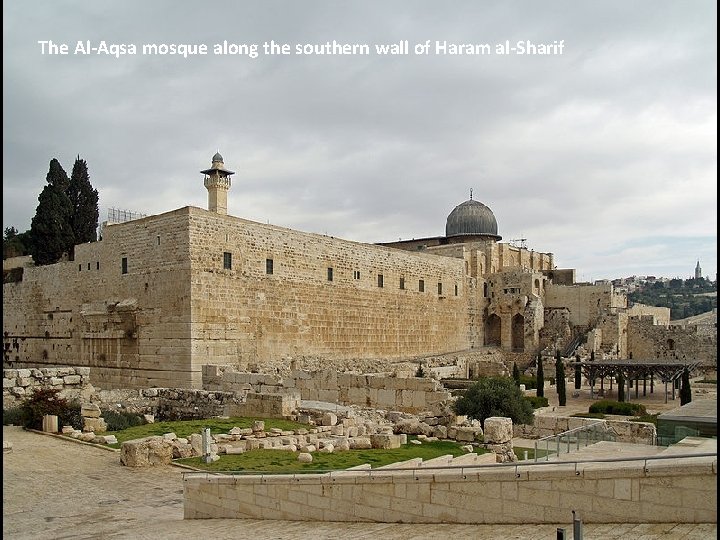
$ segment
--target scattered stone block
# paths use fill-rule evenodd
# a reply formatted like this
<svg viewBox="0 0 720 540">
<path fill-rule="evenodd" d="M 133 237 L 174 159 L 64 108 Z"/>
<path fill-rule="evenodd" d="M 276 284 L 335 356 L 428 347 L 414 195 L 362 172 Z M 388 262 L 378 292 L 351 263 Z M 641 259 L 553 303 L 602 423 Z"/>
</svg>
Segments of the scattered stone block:
<svg viewBox="0 0 720 540">
<path fill-rule="evenodd" d="M 336 425 L 338 420 L 336 415 L 333 413 L 328 412 L 323 415 L 321 423 L 322 426 L 334 426 Z"/>
<path fill-rule="evenodd" d="M 399 435 L 380 434 L 370 435 L 370 438 L 372 448 L 381 449 L 393 449 L 401 447 L 401 439 Z"/>
<path fill-rule="evenodd" d="M 313 460 L 313 456 L 309 453 L 300 453 L 298 456 L 298 461 L 304 463 L 311 463 Z"/>
<path fill-rule="evenodd" d="M 512 421 L 510 418 L 498 417 L 491 417 L 486 419 L 484 424 L 485 428 L 484 433 L 484 442 L 491 444 L 502 444 L 510 442 L 513 436 Z"/>
<path fill-rule="evenodd" d="M 84 418 L 101 418 L 101 411 L 98 405 L 90 403 L 82 404 L 81 409 L 81 416 Z"/>
<path fill-rule="evenodd" d="M 160 436 L 154 436 L 124 442 L 121 447 L 121 454 L 120 461 L 122 465 L 130 467 L 146 467 L 160 465 L 170 464 L 173 456 L 173 443 L 165 440 Z"/>
</svg>

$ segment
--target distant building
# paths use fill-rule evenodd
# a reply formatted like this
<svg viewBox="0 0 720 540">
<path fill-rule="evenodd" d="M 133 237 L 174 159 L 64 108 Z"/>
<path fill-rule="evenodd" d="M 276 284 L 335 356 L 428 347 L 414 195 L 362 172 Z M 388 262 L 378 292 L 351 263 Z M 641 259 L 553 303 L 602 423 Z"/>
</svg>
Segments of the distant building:
<svg viewBox="0 0 720 540">
<path fill-rule="evenodd" d="M 695 269 L 695 276 L 694 274 L 695 279 L 699 279 L 702 278 L 702 271 L 699 260 L 698 259 Z"/>
</svg>

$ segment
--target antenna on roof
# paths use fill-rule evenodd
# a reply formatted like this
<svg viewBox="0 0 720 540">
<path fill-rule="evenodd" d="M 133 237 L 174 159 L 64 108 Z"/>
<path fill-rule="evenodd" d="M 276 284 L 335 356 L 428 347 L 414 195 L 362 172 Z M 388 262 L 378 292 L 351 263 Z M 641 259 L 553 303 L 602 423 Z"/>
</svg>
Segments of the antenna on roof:
<svg viewBox="0 0 720 540">
<path fill-rule="evenodd" d="M 473 190 L 474 189 L 470 188 L 470 200 L 474 199 L 473 198 Z"/>
</svg>

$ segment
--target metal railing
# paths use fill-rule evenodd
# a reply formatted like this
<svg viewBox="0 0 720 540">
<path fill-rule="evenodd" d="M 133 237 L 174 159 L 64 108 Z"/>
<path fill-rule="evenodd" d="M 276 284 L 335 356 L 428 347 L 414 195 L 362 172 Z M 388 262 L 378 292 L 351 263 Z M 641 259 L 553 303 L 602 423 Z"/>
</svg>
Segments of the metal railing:
<svg viewBox="0 0 720 540">
<path fill-rule="evenodd" d="M 426 466 L 401 468 L 363 469 L 345 469 L 294 471 L 188 471 L 182 473 L 183 478 L 188 477 L 198 477 L 207 478 L 215 476 L 259 476 L 262 482 L 267 477 L 288 476 L 293 480 L 299 480 L 314 475 L 318 477 L 330 478 L 333 482 L 336 478 L 349 476 L 386 477 L 390 475 L 397 476 L 413 476 L 418 479 L 428 473 L 439 471 L 455 471 L 460 477 L 484 469 L 513 468 L 516 478 L 521 478 L 523 470 L 543 466 L 558 466 L 567 469 L 572 465 L 574 474 L 578 477 L 581 473 L 577 466 L 581 464 L 614 463 L 627 462 L 641 462 L 644 473 L 649 473 L 648 462 L 655 461 L 713 457 L 717 460 L 717 452 L 703 452 L 697 453 L 661 455 L 647 456 L 629 456 L 618 458 L 599 458 L 570 460 L 559 462 L 541 461 L 537 462 L 525 461 L 508 463 L 474 464 L 458 466 L 447 465 L 439 466 Z"/>
<path fill-rule="evenodd" d="M 548 461 L 551 454 L 558 456 L 563 452 L 568 454 L 572 451 L 578 451 L 583 448 L 601 441 L 615 441 L 615 435 L 607 429 L 607 425 L 603 420 L 598 421 L 554 435 L 544 437 L 537 440 L 534 445 L 534 461 L 537 462 L 539 451 L 545 450 L 545 460 Z"/>
</svg>

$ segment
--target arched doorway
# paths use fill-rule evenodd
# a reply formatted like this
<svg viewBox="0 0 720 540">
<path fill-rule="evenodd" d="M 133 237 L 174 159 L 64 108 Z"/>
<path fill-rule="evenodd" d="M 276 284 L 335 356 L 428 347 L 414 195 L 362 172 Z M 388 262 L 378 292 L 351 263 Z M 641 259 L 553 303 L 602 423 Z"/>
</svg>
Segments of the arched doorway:
<svg viewBox="0 0 720 540">
<path fill-rule="evenodd" d="M 511 343 L 512 351 L 517 352 L 524 352 L 524 316 L 520 314 L 516 314 L 512 319 L 511 326 Z"/>
<path fill-rule="evenodd" d="M 501 346 L 501 321 L 500 317 L 492 313 L 487 319 L 485 325 L 485 346 Z"/>
</svg>

